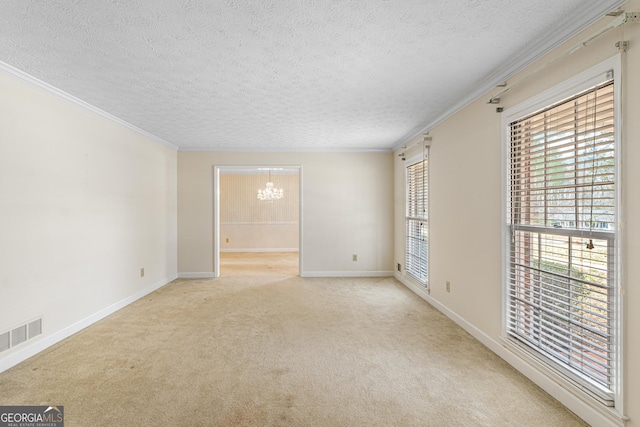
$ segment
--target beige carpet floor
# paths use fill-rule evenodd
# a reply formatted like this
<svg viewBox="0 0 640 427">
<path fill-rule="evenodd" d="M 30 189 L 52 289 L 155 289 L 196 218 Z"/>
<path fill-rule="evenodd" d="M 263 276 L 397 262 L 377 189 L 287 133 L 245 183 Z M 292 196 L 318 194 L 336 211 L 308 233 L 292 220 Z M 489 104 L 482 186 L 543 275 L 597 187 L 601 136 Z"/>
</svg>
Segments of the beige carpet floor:
<svg viewBox="0 0 640 427">
<path fill-rule="evenodd" d="M 176 280 L 170 284 L 0 375 L 0 405 L 64 405 L 66 427 L 81 426 L 579 426 L 586 424 L 393 278 L 305 279 L 297 277 L 297 258 L 280 254 L 222 254 L 222 278 L 207 280 Z"/>
</svg>

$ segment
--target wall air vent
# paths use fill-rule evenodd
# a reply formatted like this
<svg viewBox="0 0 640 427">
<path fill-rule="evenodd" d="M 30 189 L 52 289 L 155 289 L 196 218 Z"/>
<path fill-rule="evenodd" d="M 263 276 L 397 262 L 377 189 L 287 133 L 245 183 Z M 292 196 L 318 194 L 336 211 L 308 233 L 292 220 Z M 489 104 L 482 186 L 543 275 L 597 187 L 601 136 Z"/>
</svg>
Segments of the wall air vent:
<svg viewBox="0 0 640 427">
<path fill-rule="evenodd" d="M 2 334 L 0 334 L 0 353 L 9 349 L 10 347 L 10 332 L 6 332 Z"/>
<path fill-rule="evenodd" d="M 11 331 L 11 343 L 12 347 L 16 345 L 20 344 L 26 341 L 27 339 L 27 325 L 23 325 L 16 328 Z"/>
<path fill-rule="evenodd" d="M 38 335 L 42 334 L 42 320 L 41 318 L 33 321 L 28 324 L 28 339 L 31 339 Z"/>
<path fill-rule="evenodd" d="M 14 328 L 0 333 L 0 353 L 1 353 L 36 337 L 42 334 L 42 318 L 37 318 Z"/>
</svg>

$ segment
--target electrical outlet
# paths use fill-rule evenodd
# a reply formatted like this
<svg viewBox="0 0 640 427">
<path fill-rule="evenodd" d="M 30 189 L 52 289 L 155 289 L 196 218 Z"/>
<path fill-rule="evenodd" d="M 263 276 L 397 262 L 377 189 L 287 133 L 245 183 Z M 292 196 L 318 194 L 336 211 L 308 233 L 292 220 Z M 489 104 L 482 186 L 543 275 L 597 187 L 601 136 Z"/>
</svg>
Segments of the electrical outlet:
<svg viewBox="0 0 640 427">
<path fill-rule="evenodd" d="M 141 268 L 140 271 L 140 277 L 144 277 L 145 273 L 144 268 Z"/>
<path fill-rule="evenodd" d="M 352 260 L 355 262 L 358 261 L 358 257 L 357 254 L 353 254 L 352 256 Z"/>
<path fill-rule="evenodd" d="M 446 281 L 446 292 L 450 293 L 451 289 L 451 286 L 449 281 Z"/>
<path fill-rule="evenodd" d="M 401 264 L 399 263 L 397 263 L 397 271 L 400 272 L 401 272 Z"/>
</svg>

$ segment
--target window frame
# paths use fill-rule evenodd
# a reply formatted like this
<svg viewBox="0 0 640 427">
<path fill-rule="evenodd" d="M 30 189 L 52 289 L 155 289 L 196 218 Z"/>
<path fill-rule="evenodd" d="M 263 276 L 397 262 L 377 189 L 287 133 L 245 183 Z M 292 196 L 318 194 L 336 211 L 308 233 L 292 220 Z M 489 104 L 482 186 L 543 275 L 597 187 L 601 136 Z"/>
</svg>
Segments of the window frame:
<svg viewBox="0 0 640 427">
<path fill-rule="evenodd" d="M 421 153 L 411 157 L 406 160 L 404 166 L 405 188 L 404 213 L 405 239 L 404 275 L 417 284 L 427 290 L 429 289 L 429 261 L 430 253 L 429 249 L 430 237 L 429 204 L 429 156 L 429 146 L 425 145 L 424 149 Z M 408 227 L 408 222 L 412 220 L 424 220 L 426 223 L 426 273 L 424 281 L 412 273 L 408 267 L 407 260 L 409 256 L 407 249 L 409 245 L 408 240 L 409 236 Z M 409 193 L 410 189 L 409 182 L 409 168 L 425 161 L 426 169 L 426 173 L 424 179 L 426 183 L 426 218 L 414 217 L 409 215 Z"/>
<path fill-rule="evenodd" d="M 535 366 L 541 367 L 544 373 L 565 386 L 572 394 L 585 396 L 606 405 L 606 400 L 584 387 L 581 381 L 574 378 L 566 371 L 523 347 L 509 336 L 507 325 L 509 317 L 509 288 L 511 239 L 510 196 L 510 169 L 511 147 L 510 124 L 528 115 L 569 98 L 603 82 L 607 76 L 613 77 L 614 89 L 614 108 L 615 190 L 614 257 L 613 278 L 615 285 L 613 289 L 612 344 L 613 351 L 612 370 L 613 407 L 620 414 L 624 413 L 622 392 L 623 388 L 623 348 L 624 326 L 622 322 L 623 314 L 623 279 L 622 275 L 623 239 L 620 226 L 623 222 L 622 189 L 622 179 L 621 168 L 623 155 L 621 146 L 622 124 L 621 96 L 622 78 L 621 56 L 616 55 L 578 74 L 511 107 L 505 109 L 501 116 L 502 142 L 501 148 L 502 160 L 502 278 L 501 286 L 502 292 L 501 312 L 502 316 L 502 340 L 508 348 L 527 361 L 536 362 Z"/>
</svg>

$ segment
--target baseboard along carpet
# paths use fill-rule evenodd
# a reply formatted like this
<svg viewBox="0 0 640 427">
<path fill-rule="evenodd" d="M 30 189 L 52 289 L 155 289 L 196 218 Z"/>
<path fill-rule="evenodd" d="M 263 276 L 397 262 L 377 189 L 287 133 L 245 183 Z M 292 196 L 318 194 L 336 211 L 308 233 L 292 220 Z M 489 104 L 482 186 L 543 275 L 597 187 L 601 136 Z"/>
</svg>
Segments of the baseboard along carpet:
<svg viewBox="0 0 640 427">
<path fill-rule="evenodd" d="M 298 278 L 297 254 L 250 254 L 222 253 L 222 277 L 215 279 L 179 279 L 24 362 L 0 374 L 0 405 L 64 405 L 66 426 L 535 426 L 582 426 L 586 424 L 394 278 Z"/>
</svg>

